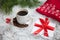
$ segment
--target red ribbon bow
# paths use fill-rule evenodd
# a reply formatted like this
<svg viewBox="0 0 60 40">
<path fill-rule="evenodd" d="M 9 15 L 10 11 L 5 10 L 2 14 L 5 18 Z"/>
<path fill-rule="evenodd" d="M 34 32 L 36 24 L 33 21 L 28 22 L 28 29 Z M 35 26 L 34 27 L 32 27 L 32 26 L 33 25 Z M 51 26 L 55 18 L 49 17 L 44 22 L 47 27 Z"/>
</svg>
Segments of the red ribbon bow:
<svg viewBox="0 0 60 40">
<path fill-rule="evenodd" d="M 54 31 L 54 27 L 48 25 L 49 23 L 49 22 L 48 18 L 44 18 L 46 19 L 44 20 L 40 18 L 41 19 L 39 19 L 42 25 L 35 23 L 35 26 L 40 28 L 33 33 L 34 35 L 35 33 L 35 35 L 39 33 L 43 30 L 44 30 L 44 36 L 48 37 L 48 31 L 46 30 L 50 30 Z"/>
</svg>

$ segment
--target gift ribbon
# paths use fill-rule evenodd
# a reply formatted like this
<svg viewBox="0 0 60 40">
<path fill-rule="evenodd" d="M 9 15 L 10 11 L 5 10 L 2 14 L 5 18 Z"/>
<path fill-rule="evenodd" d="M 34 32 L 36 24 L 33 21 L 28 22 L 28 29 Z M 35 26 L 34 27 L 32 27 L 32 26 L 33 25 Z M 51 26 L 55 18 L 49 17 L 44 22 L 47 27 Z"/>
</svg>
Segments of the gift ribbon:
<svg viewBox="0 0 60 40">
<path fill-rule="evenodd" d="M 34 27 L 35 26 L 40 28 L 33 33 L 34 35 L 35 33 L 35 35 L 39 33 L 43 30 L 44 30 L 44 36 L 48 37 L 48 30 L 50 30 L 54 31 L 55 28 L 51 26 L 47 25 L 49 24 L 49 22 L 48 18 L 44 18 L 46 19 L 44 20 L 40 18 L 41 19 L 39 19 L 42 25 L 35 23 Z"/>
</svg>

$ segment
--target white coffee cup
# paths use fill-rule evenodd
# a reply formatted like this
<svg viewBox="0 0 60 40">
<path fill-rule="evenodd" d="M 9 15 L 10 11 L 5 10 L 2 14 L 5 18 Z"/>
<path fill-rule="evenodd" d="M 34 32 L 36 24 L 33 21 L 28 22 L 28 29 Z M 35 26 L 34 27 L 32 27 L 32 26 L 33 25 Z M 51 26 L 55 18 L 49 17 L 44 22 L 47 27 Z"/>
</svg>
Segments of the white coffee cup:
<svg viewBox="0 0 60 40">
<path fill-rule="evenodd" d="M 22 9 L 22 10 L 18 12 L 16 16 L 17 22 L 21 24 L 27 24 L 29 22 L 30 18 L 29 14 L 28 16 L 28 11 L 26 9 Z M 21 11 L 27 12 L 22 14 L 21 12 L 23 12 Z M 18 14 L 20 12 L 19 16 Z"/>
</svg>

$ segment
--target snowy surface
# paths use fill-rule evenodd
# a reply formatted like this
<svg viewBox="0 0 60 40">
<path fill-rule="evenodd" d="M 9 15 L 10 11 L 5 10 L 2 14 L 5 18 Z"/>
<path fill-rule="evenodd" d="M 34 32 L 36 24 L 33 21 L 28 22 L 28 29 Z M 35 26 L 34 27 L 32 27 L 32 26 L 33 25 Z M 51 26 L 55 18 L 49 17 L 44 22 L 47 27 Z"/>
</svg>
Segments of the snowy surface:
<svg viewBox="0 0 60 40">
<path fill-rule="evenodd" d="M 30 26 L 26 28 L 22 28 L 22 29 L 21 28 L 18 28 L 12 25 L 10 25 L 5 23 L 5 20 L 8 17 L 12 19 L 16 16 L 16 13 L 22 8 L 20 7 L 18 5 L 13 7 L 13 11 L 12 11 L 12 14 L 8 15 L 1 14 L 1 13 L 3 13 L 3 12 L 0 12 L 0 33 L 1 35 L 0 35 L 0 40 L 2 40 L 3 37 L 3 40 L 60 40 L 60 23 L 53 19 L 49 18 L 50 21 L 53 22 L 54 24 L 56 24 L 56 29 L 54 34 L 54 37 L 50 39 L 47 39 L 40 36 L 37 36 L 38 37 L 34 36 L 31 34 L 31 31 L 33 27 L 32 26 Z M 33 19 L 33 22 L 32 23 L 36 21 L 36 19 L 40 18 L 40 17 L 47 17 L 38 13 L 35 11 L 36 8 L 32 8 L 31 9 L 27 7 L 23 9 L 27 9 L 29 11 L 29 14 L 32 18 Z M 2 36 L 4 36 L 2 37 Z"/>
</svg>

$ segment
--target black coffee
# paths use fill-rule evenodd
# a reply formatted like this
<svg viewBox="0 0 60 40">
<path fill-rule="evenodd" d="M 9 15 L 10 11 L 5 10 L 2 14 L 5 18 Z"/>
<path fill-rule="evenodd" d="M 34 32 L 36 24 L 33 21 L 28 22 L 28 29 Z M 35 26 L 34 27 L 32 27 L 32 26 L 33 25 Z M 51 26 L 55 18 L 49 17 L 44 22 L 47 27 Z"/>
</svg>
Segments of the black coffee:
<svg viewBox="0 0 60 40">
<path fill-rule="evenodd" d="M 23 16 L 27 15 L 29 13 L 26 11 L 20 11 L 19 10 L 18 15 Z"/>
</svg>

